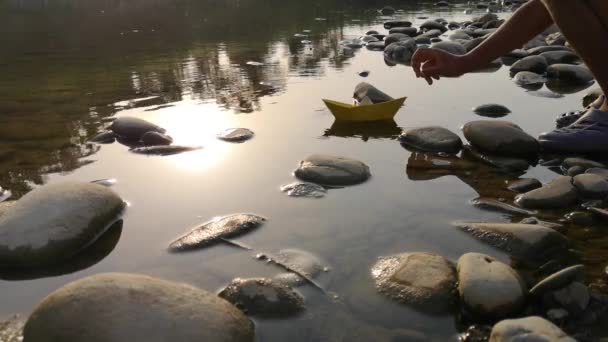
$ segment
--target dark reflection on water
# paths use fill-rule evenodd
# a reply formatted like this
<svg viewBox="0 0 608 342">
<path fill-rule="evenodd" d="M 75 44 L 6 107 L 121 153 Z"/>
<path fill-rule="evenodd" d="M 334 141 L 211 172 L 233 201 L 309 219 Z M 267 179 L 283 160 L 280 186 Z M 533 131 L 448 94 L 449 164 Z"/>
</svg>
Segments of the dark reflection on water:
<svg viewBox="0 0 608 342">
<path fill-rule="evenodd" d="M 364 141 L 368 141 L 370 139 L 396 139 L 401 134 L 402 130 L 393 119 L 389 121 L 357 122 L 348 122 L 334 121 L 331 127 L 327 129 L 323 135 L 325 137 L 359 138 Z"/>
</svg>

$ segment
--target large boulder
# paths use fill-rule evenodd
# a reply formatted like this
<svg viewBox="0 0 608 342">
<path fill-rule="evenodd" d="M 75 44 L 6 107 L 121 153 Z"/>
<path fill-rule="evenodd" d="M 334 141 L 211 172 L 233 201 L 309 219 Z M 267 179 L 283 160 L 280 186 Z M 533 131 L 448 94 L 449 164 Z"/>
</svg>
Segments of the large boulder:
<svg viewBox="0 0 608 342">
<path fill-rule="evenodd" d="M 8 268 L 38 266 L 56 263 L 74 255 L 93 242 L 118 218 L 125 206 L 124 202 L 117 194 L 107 187 L 92 183 L 60 183 L 49 185 L 36 189 L 25 195 L 0 216 L 0 266 Z"/>
<path fill-rule="evenodd" d="M 91 276 L 68 284 L 52 293 L 40 302 L 27 321 L 24 331 L 24 340 L 30 342 L 122 342 L 141 341 L 154 342 L 177 341 L 254 341 L 254 325 L 237 308 L 214 294 L 188 285 L 135 274 L 108 273 Z"/>
<path fill-rule="evenodd" d="M 324 185 L 352 185 L 364 182 L 371 176 L 370 170 L 367 165 L 360 161 L 348 158 L 326 155 L 312 155 L 301 161 L 299 167 L 294 171 L 295 176 L 302 180 Z"/>
<path fill-rule="evenodd" d="M 495 318 L 504 317 L 520 310 L 523 306 L 527 292 L 526 285 L 518 274 L 509 266 L 487 255 L 476 253 L 466 253 L 459 258 L 457 267 L 458 273 L 458 291 L 464 304 L 475 314 L 486 318 L 490 317 Z"/>
<path fill-rule="evenodd" d="M 110 129 L 118 136 L 131 141 L 139 141 L 144 134 L 148 132 L 156 132 L 164 134 L 166 130 L 154 124 L 139 118 L 131 117 L 119 117 L 111 123 Z"/>
<path fill-rule="evenodd" d="M 466 139 L 475 147 L 483 151 L 500 155 L 519 156 L 535 156 L 539 149 L 539 145 L 536 139 L 525 132 L 518 126 L 512 123 L 505 121 L 498 121 L 480 120 L 469 122 L 463 126 L 463 132 Z"/>
<path fill-rule="evenodd" d="M 539 342 L 576 342 L 576 339 L 570 337 L 554 324 L 540 317 L 533 316 L 519 319 L 503 320 L 496 324 L 492 329 L 489 342 L 516 342 L 520 341 Z"/>
<path fill-rule="evenodd" d="M 576 188 L 573 184 L 572 178 L 567 176 L 560 176 L 549 183 L 539 188 L 523 194 L 518 195 L 515 200 L 515 203 L 524 208 L 533 209 L 552 209 L 563 208 L 576 203 L 578 199 L 578 192 Z"/>
<path fill-rule="evenodd" d="M 400 135 L 399 140 L 404 144 L 416 150 L 419 150 L 425 152 L 434 152 L 457 153 L 462 148 L 462 142 L 459 136 L 445 128 L 436 126 L 432 126 L 428 127 L 423 127 L 407 129 Z"/>
<path fill-rule="evenodd" d="M 379 292 L 396 301 L 413 307 L 423 311 L 436 313 L 448 311 L 455 302 L 456 273 L 452 263 L 444 257 L 435 254 L 424 252 L 416 252 L 412 253 L 405 253 L 389 257 L 382 258 L 372 267 L 372 274 Z"/>
</svg>

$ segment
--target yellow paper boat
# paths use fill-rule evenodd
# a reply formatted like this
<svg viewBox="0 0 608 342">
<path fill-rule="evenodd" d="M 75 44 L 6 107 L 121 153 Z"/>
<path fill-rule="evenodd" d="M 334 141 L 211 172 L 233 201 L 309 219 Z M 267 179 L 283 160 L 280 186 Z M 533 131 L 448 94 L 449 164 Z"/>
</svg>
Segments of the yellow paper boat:
<svg viewBox="0 0 608 342">
<path fill-rule="evenodd" d="M 403 104 L 407 97 L 403 97 L 391 101 L 375 104 L 358 106 L 325 99 L 323 101 L 337 120 L 342 121 L 374 121 L 389 120 L 393 119 L 396 114 Z"/>
</svg>

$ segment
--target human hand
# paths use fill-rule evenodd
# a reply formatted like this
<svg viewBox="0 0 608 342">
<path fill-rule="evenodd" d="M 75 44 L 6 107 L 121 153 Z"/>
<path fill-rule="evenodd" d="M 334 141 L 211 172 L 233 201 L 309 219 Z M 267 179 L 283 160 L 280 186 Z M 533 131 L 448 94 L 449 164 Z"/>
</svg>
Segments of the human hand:
<svg viewBox="0 0 608 342">
<path fill-rule="evenodd" d="M 465 57 L 451 54 L 442 50 L 429 48 L 418 48 L 412 58 L 412 66 L 418 78 L 423 77 L 430 85 L 433 83 L 433 79 L 438 80 L 442 77 L 458 77 L 467 72 L 467 63 Z"/>
</svg>

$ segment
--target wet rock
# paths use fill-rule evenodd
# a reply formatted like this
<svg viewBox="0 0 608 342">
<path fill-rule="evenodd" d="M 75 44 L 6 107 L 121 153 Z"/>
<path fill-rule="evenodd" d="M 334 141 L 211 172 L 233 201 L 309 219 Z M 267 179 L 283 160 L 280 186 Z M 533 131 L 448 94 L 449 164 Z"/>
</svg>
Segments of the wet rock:
<svg viewBox="0 0 608 342">
<path fill-rule="evenodd" d="M 586 170 L 586 173 L 589 174 L 593 174 L 598 175 L 602 177 L 607 180 L 608 180 L 608 169 L 601 167 L 602 168 L 594 167 Z"/>
<path fill-rule="evenodd" d="M 520 49 L 516 49 L 506 54 L 504 57 L 508 57 L 517 59 L 521 59 L 526 57 L 530 55 L 529 54 L 526 50 Z"/>
<path fill-rule="evenodd" d="M 216 218 L 201 225 L 193 229 L 181 237 L 172 242 L 169 246 L 169 250 L 173 252 L 185 251 L 204 247 L 219 242 L 223 239 L 235 237 L 249 232 L 258 228 L 265 223 L 267 219 L 256 214 L 239 213 Z"/>
<path fill-rule="evenodd" d="M 456 40 L 470 40 L 474 38 L 472 37 L 463 30 L 457 30 L 448 36 L 448 39 L 453 41 Z"/>
<path fill-rule="evenodd" d="M 483 24 L 493 21 L 495 21 L 499 19 L 497 15 L 493 13 L 487 13 L 479 17 L 476 17 L 472 19 L 473 22 L 477 22 Z"/>
<path fill-rule="evenodd" d="M 527 71 L 522 71 L 517 73 L 516 73 L 513 79 L 517 85 L 523 86 L 532 85 L 542 84 L 542 83 L 546 82 L 546 78 L 542 75 L 533 72 Z"/>
<path fill-rule="evenodd" d="M 173 140 L 170 136 L 162 134 L 158 132 L 147 132 L 142 135 L 141 140 L 142 143 L 147 146 L 157 146 L 170 145 L 173 141 Z"/>
<path fill-rule="evenodd" d="M 463 55 L 467 53 L 466 49 L 460 44 L 453 42 L 446 41 L 442 41 L 442 42 L 435 43 L 431 45 L 431 49 L 432 48 L 440 50 L 456 55 Z"/>
<path fill-rule="evenodd" d="M 365 33 L 367 35 L 375 35 L 379 34 L 379 32 L 375 30 L 370 30 Z"/>
<path fill-rule="evenodd" d="M 434 30 L 438 30 L 442 32 L 442 33 L 447 31 L 449 29 L 442 24 L 436 21 L 432 20 L 429 20 L 424 22 L 424 23 L 420 25 L 420 29 L 424 31 Z"/>
<path fill-rule="evenodd" d="M 439 255 L 423 252 L 405 253 L 389 257 L 382 258 L 372 267 L 372 274 L 379 292 L 400 303 L 412 306 L 417 309 L 436 313 L 448 311 L 455 302 L 456 271 L 450 261 Z"/>
<path fill-rule="evenodd" d="M 114 133 L 110 131 L 104 131 L 99 133 L 89 140 L 91 142 L 103 144 L 108 144 L 112 143 L 116 141 L 116 137 Z"/>
<path fill-rule="evenodd" d="M 471 200 L 471 204 L 476 207 L 484 210 L 488 210 L 501 212 L 506 213 L 512 215 L 535 215 L 536 212 L 526 210 L 500 201 L 492 198 L 485 198 L 482 197 Z"/>
<path fill-rule="evenodd" d="M 465 150 L 468 154 L 467 155 L 474 158 L 493 166 L 504 170 L 517 172 L 527 170 L 529 167 L 529 163 L 526 159 L 507 157 L 489 154 L 484 152 L 479 151 L 471 146 L 465 146 Z"/>
<path fill-rule="evenodd" d="M 565 50 L 561 51 L 551 51 L 545 52 L 540 54 L 540 56 L 544 57 L 549 65 L 560 64 L 573 64 L 581 60 L 575 53 Z"/>
<path fill-rule="evenodd" d="M 557 178 L 549 183 L 540 188 L 517 196 L 515 202 L 518 205 L 524 208 L 533 209 L 550 209 L 563 208 L 576 203 L 578 199 L 578 194 L 577 190 L 572 183 L 572 177 L 563 176 Z"/>
<path fill-rule="evenodd" d="M 546 293 L 562 288 L 571 283 L 575 281 L 582 280 L 584 276 L 584 265 L 576 265 L 564 269 L 549 276 L 544 279 L 536 284 L 530 291 L 531 295 L 539 297 Z"/>
<path fill-rule="evenodd" d="M 121 198 L 109 188 L 100 185 L 89 183 L 60 183 L 43 186 L 34 190 L 24 196 L 0 216 L 0 266 L 8 268 L 46 265 L 56 263 L 72 256 L 94 241 L 118 218 L 125 206 Z"/>
<path fill-rule="evenodd" d="M 531 55 L 538 55 L 545 52 L 552 51 L 567 51 L 574 52 L 571 48 L 563 46 L 540 46 L 535 48 L 529 49 L 526 51 Z"/>
<path fill-rule="evenodd" d="M 389 60 L 395 63 L 404 64 L 409 64 L 417 48 L 415 40 L 410 39 L 408 40 L 400 40 L 396 42 L 390 44 L 385 48 L 384 53 L 385 57 Z"/>
<path fill-rule="evenodd" d="M 368 50 L 377 51 L 383 51 L 385 48 L 385 42 L 383 41 L 380 41 L 376 42 L 369 42 L 366 46 L 366 47 Z"/>
<path fill-rule="evenodd" d="M 603 95 L 603 91 L 600 88 L 596 88 L 591 90 L 583 97 L 582 103 L 585 108 L 594 102 L 599 98 L 599 96 Z"/>
<path fill-rule="evenodd" d="M 198 150 L 203 147 L 191 146 L 169 145 L 171 146 L 163 145 L 160 146 L 152 146 L 138 147 L 130 149 L 130 152 L 138 154 L 151 155 L 167 156 L 187 152 Z"/>
<path fill-rule="evenodd" d="M 281 191 L 286 193 L 289 197 L 302 197 L 319 198 L 324 197 L 327 191 L 323 186 L 316 184 L 312 183 L 300 182 L 296 182 L 285 185 L 281 187 Z"/>
<path fill-rule="evenodd" d="M 254 136 L 254 132 L 246 128 L 229 128 L 218 134 L 218 139 L 231 142 L 243 142 L 250 139 Z"/>
<path fill-rule="evenodd" d="M 166 130 L 158 126 L 145 120 L 133 117 L 119 117 L 111 124 L 110 129 L 117 135 L 128 140 L 135 141 L 140 141 L 143 135 L 148 132 L 156 132 L 164 134 Z"/>
<path fill-rule="evenodd" d="M 580 315 L 584 312 L 588 305 L 590 300 L 590 295 L 587 286 L 579 282 L 572 282 L 567 286 L 552 293 L 553 299 L 570 313 L 574 315 Z"/>
<path fill-rule="evenodd" d="M 368 77 L 370 75 L 370 71 L 364 70 L 365 71 L 361 71 L 357 73 L 359 76 L 364 77 Z"/>
<path fill-rule="evenodd" d="M 254 326 L 238 309 L 212 293 L 187 285 L 141 275 L 113 273 L 105 273 L 92 276 L 75 281 L 57 290 L 42 300 L 29 318 L 24 330 L 24 340 L 32 342 L 53 341 L 121 342 L 140 341 L 156 342 L 167 341 L 254 341 Z"/>
<path fill-rule="evenodd" d="M 509 183 L 508 188 L 510 190 L 519 193 L 523 193 L 540 188 L 542 184 L 539 180 L 532 178 L 523 178 L 525 179 L 520 179 Z"/>
<path fill-rule="evenodd" d="M 482 116 L 493 117 L 493 118 L 506 116 L 512 112 L 506 107 L 502 105 L 498 104 L 483 104 L 472 109 L 477 114 Z"/>
<path fill-rule="evenodd" d="M 16 315 L 3 322 L 0 321 L 0 341 L 5 342 L 23 342 L 23 328 L 27 320 L 18 315 Z"/>
<path fill-rule="evenodd" d="M 459 136 L 449 130 L 442 127 L 434 126 L 428 127 L 412 128 L 404 131 L 399 138 L 400 142 L 420 151 L 429 152 L 434 152 L 457 153 L 462 148 L 462 142 Z"/>
<path fill-rule="evenodd" d="M 536 155 L 539 149 L 539 145 L 536 139 L 526 133 L 518 126 L 512 123 L 504 121 L 491 121 L 482 120 L 466 123 L 463 128 L 463 132 L 466 139 L 475 147 L 487 152 L 501 155 L 518 156 L 529 156 Z"/>
<path fill-rule="evenodd" d="M 436 41 L 432 38 L 437 38 L 442 35 L 442 31 L 440 30 L 435 29 L 427 31 L 421 36 L 423 36 L 430 37 L 432 42 L 434 42 Z"/>
<path fill-rule="evenodd" d="M 458 291 L 463 302 L 474 314 L 486 317 L 503 317 L 518 311 L 522 308 L 527 292 L 525 284 L 518 274 L 509 266 L 487 255 L 475 253 L 467 253 L 459 258 L 457 267 L 458 273 Z"/>
<path fill-rule="evenodd" d="M 411 27 L 412 25 L 413 24 L 409 21 L 388 21 L 383 24 L 385 29 L 390 30 L 391 28 L 398 27 Z"/>
<path fill-rule="evenodd" d="M 356 86 L 353 97 L 360 102 L 366 97 L 370 99 L 374 103 L 380 103 L 390 101 L 394 99 L 370 84 L 365 82 L 361 82 Z"/>
<path fill-rule="evenodd" d="M 408 41 L 412 39 L 410 36 L 400 33 L 392 33 L 394 34 L 390 34 L 385 38 L 384 42 L 386 48 L 387 47 L 391 44 L 403 40 Z"/>
<path fill-rule="evenodd" d="M 464 43 L 463 46 L 466 50 L 468 52 L 472 51 L 475 48 L 481 44 L 485 39 L 485 37 L 478 37 L 480 38 L 475 38 Z"/>
<path fill-rule="evenodd" d="M 608 194 L 608 181 L 599 175 L 589 174 L 581 174 L 573 177 L 573 184 L 578 190 L 581 196 L 588 199 L 604 199 Z"/>
<path fill-rule="evenodd" d="M 395 14 L 396 10 L 393 7 L 389 6 L 384 6 L 380 11 L 381 14 L 384 15 L 391 15 Z"/>
<path fill-rule="evenodd" d="M 593 214 L 586 212 L 574 211 L 576 212 L 572 212 L 565 215 L 564 220 L 569 223 L 577 225 L 590 225 L 594 223 L 595 222 Z"/>
<path fill-rule="evenodd" d="M 525 49 L 531 49 L 547 45 L 543 38 L 537 36 L 537 37 L 532 39 L 522 47 Z"/>
<path fill-rule="evenodd" d="M 546 59 L 543 57 L 534 55 L 523 58 L 516 62 L 511 66 L 510 71 L 513 74 L 523 71 L 528 71 L 533 72 L 539 74 L 543 74 L 547 69 L 548 65 Z"/>
<path fill-rule="evenodd" d="M 571 157 L 573 158 L 567 158 L 563 161 L 563 165 L 566 169 L 570 168 L 574 166 L 580 166 L 586 168 L 602 168 L 606 166 L 604 164 L 587 159 L 575 157 Z"/>
<path fill-rule="evenodd" d="M 316 256 L 304 251 L 291 249 L 280 250 L 278 254 L 272 256 L 274 262 L 284 266 L 284 268 L 290 269 L 296 272 L 283 273 L 274 277 L 274 280 L 278 281 L 290 286 L 299 286 L 305 284 L 307 281 L 300 276 L 304 276 L 310 279 L 317 277 L 322 271 L 327 270 L 327 267 L 323 266 L 323 262 Z"/>
<path fill-rule="evenodd" d="M 593 75 L 590 70 L 586 67 L 581 65 L 561 64 L 553 64 L 547 68 L 547 73 L 548 79 L 556 79 L 562 82 L 566 82 L 572 84 L 587 84 L 593 81 L 594 79 Z"/>
<path fill-rule="evenodd" d="M 431 38 L 431 37 L 423 35 L 421 35 L 414 38 L 415 42 L 420 45 L 421 44 L 429 45 L 432 43 Z"/>
<path fill-rule="evenodd" d="M 552 255 L 565 250 L 569 246 L 569 242 L 567 238 L 555 230 L 538 224 L 504 223 L 455 223 L 459 228 L 470 234 L 477 239 L 489 244 L 506 252 L 510 255 L 529 264 L 543 262 Z"/>
<path fill-rule="evenodd" d="M 360 161 L 348 158 L 326 155 L 312 155 L 301 161 L 299 167 L 294 171 L 295 176 L 302 180 L 324 185 L 333 185 L 337 186 L 344 185 L 352 185 L 361 183 L 367 180 L 371 175 L 369 168 L 367 165 Z"/>
<path fill-rule="evenodd" d="M 400 33 L 400 34 L 404 34 L 410 37 L 414 37 L 416 36 L 418 32 L 417 28 L 411 27 L 394 27 L 389 30 L 389 34 Z"/>
<path fill-rule="evenodd" d="M 300 294 L 290 287 L 270 279 L 262 278 L 254 278 L 246 279 L 236 278 L 219 293 L 219 297 L 223 298 L 240 308 L 249 315 L 264 317 L 271 317 L 282 318 L 295 315 L 305 310 L 304 299 Z"/>
<path fill-rule="evenodd" d="M 576 340 L 570 337 L 559 328 L 552 323 L 540 317 L 534 316 L 524 318 L 507 320 L 501 321 L 494 326 L 490 335 L 489 342 L 504 342 L 527 341 L 576 342 Z"/>
<path fill-rule="evenodd" d="M 586 169 L 584 167 L 580 166 L 574 166 L 570 168 L 569 168 L 566 173 L 567 176 L 574 177 L 581 174 L 585 173 Z"/>
</svg>

